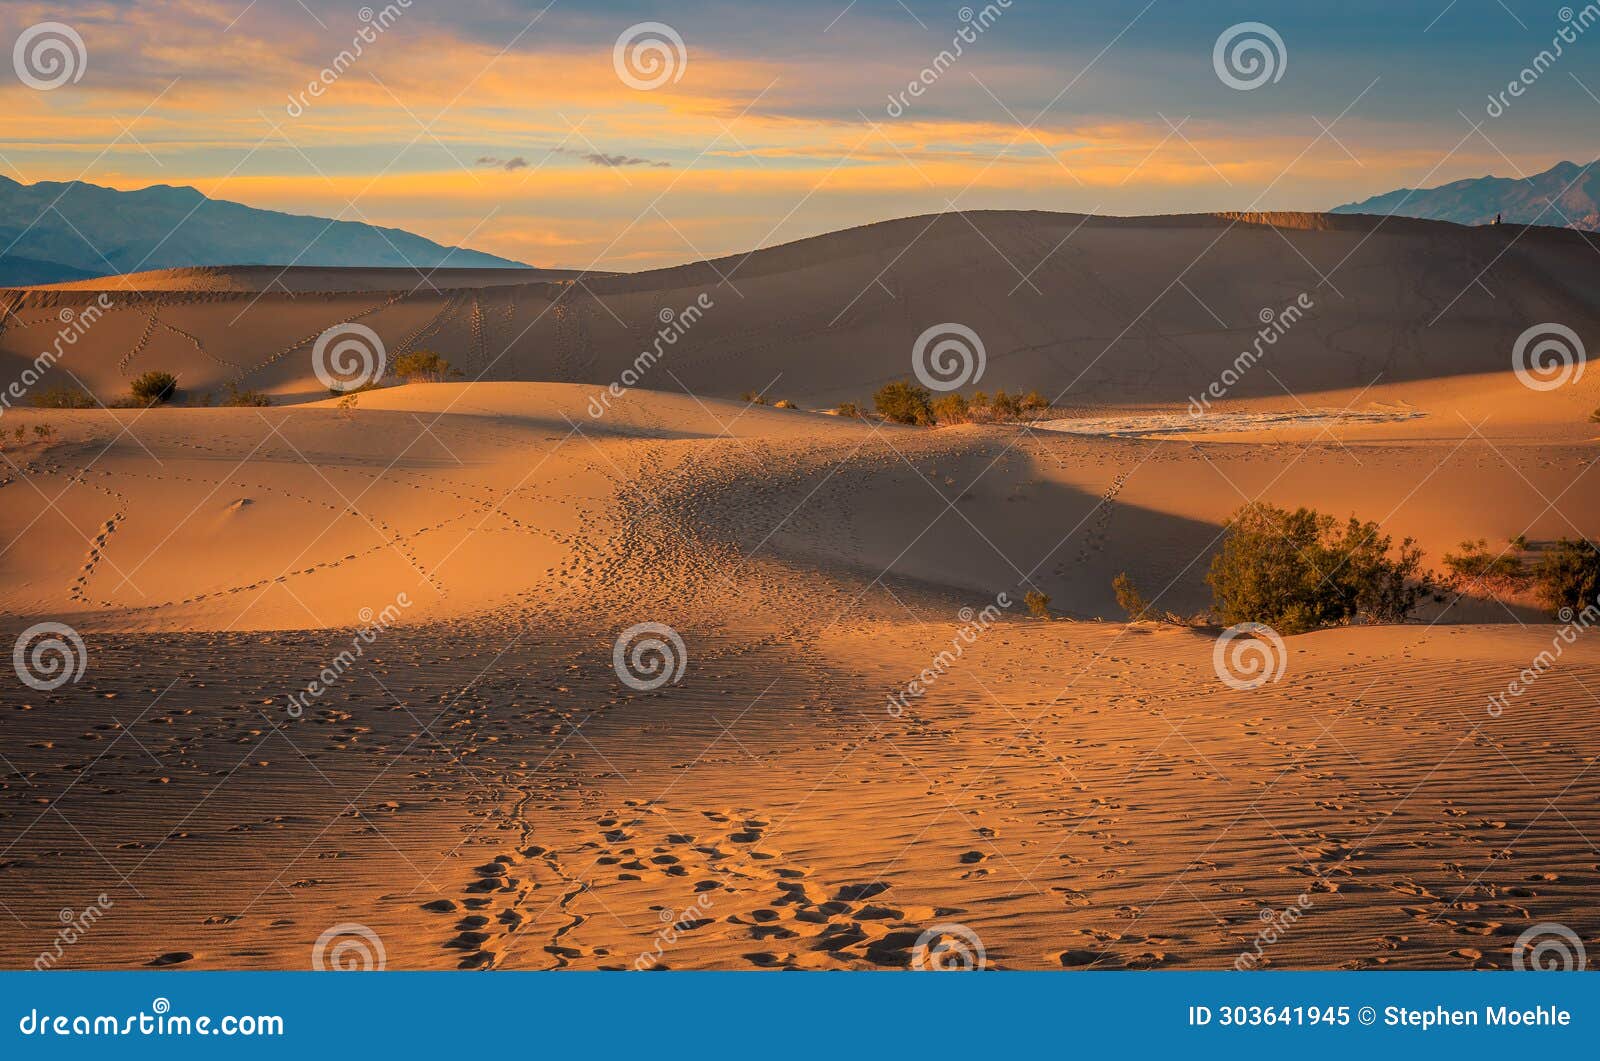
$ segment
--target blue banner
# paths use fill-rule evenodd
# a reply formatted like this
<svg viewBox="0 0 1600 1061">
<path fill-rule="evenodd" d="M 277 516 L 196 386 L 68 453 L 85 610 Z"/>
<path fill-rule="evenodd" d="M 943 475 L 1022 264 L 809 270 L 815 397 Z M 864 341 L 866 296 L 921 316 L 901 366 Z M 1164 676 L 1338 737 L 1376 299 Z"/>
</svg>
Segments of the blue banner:
<svg viewBox="0 0 1600 1061">
<path fill-rule="evenodd" d="M 1301 1057 L 1438 1056 L 1469 1048 L 1593 1049 L 1600 977 L 1529 973 L 1049 973 L 792 975 L 706 972 L 646 976 L 624 973 L 102 973 L 1 974 L 6 1020 L 0 1056 L 285 1056 L 342 1044 L 379 1057 L 388 1049 L 410 1058 L 432 1051 L 503 1056 L 658 1057 L 758 1056 L 765 1058 L 972 1053 L 995 1057 L 1018 1048 L 1058 1056 L 1105 1050 L 1136 1058 L 1160 1049 L 1182 1049 L 1184 1058 L 1289 1050 Z"/>
</svg>

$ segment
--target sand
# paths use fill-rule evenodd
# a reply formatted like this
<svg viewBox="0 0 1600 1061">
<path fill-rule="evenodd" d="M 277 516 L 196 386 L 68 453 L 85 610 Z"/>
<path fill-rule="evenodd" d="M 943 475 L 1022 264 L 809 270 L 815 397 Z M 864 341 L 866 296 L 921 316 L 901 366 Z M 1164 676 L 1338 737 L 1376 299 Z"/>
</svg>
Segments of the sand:
<svg viewBox="0 0 1600 1061">
<path fill-rule="evenodd" d="M 1288 387 L 1228 397 L 1211 432 L 1137 430 L 1186 417 L 1183 390 L 1139 358 L 1168 350 L 1174 379 L 1239 337 L 1178 331 L 1196 306 L 1155 319 L 1100 384 L 1064 401 L 1069 418 L 1135 428 L 1078 434 L 1001 424 L 922 430 L 823 415 L 830 398 L 866 387 L 905 355 L 862 336 L 914 334 L 929 293 L 895 282 L 897 302 L 825 341 L 762 314 L 766 293 L 791 284 L 795 315 L 821 313 L 801 297 L 824 249 L 852 277 L 887 266 L 902 222 L 751 255 L 723 327 L 747 329 L 737 358 L 732 331 L 676 348 L 659 364 L 687 384 L 625 390 L 599 418 L 590 407 L 629 348 L 591 317 L 566 322 L 569 347 L 533 345 L 480 382 L 422 384 L 263 409 L 10 410 L 0 426 L 50 424 L 53 438 L 7 441 L 0 485 L 0 634 L 51 619 L 81 632 L 89 661 L 82 680 L 49 693 L 1 685 L 0 965 L 31 967 L 71 912 L 107 896 L 112 908 L 50 963 L 68 967 L 307 968 L 320 935 L 353 922 L 376 934 L 389 968 L 903 968 L 924 959 L 918 939 L 979 940 L 988 967 L 1048 969 L 1181 967 L 1420 968 L 1507 967 L 1523 930 L 1553 921 L 1595 940 L 1598 643 L 1584 635 L 1498 715 L 1489 706 L 1558 633 L 1531 601 L 1476 591 L 1429 605 L 1418 623 L 1331 630 L 1287 639 L 1280 682 L 1240 691 L 1217 679 L 1214 630 L 1121 621 L 1109 582 L 1124 570 L 1163 608 L 1190 615 L 1209 599 L 1202 575 L 1227 515 L 1251 497 L 1377 519 L 1438 557 L 1465 538 L 1548 540 L 1598 529 L 1594 378 L 1545 394 L 1522 387 L 1492 339 L 1554 289 L 1551 281 L 1399 335 L 1354 367 L 1313 346 L 1417 309 L 1406 300 L 1441 281 L 1410 255 L 1493 233 L 1340 219 L 1255 234 L 1252 251 L 1275 263 L 1287 239 L 1365 242 L 1304 342 L 1271 368 Z M 687 655 L 680 680 L 645 692 L 622 683 L 612 661 L 618 633 L 644 622 L 670 625 Z M 1082 368 L 1085 344 L 1066 339 L 1023 353 L 992 342 L 988 372 L 1042 388 Z M 1093 241 L 1185 240 L 1249 235 L 1198 219 L 1091 223 Z M 161 303 L 157 318 L 196 336 L 238 310 L 238 293 L 197 290 Z M 317 294 L 278 306 L 286 336 L 373 304 L 370 297 Z M 617 306 L 643 295 L 682 306 L 687 289 L 661 274 L 583 281 Z M 122 377 L 113 315 L 70 355 L 90 376 Z M 539 284 L 451 294 L 461 313 L 516 292 L 512 318 L 483 314 L 491 352 Z M 752 408 L 728 393 L 771 367 L 807 409 Z M 276 345 L 265 324 L 204 350 L 245 366 Z M 1504 257 L 1531 277 L 1569 252 L 1553 237 L 1548 262 L 1523 243 Z M 1004 264 L 973 297 L 1007 310 Z M 1026 589 L 1049 593 L 1056 619 L 1027 617 Z M 1278 941 L 1256 948 L 1264 924 L 1294 910 Z M 23 318 L 71 294 L 27 292 Z M 1041 272 L 1040 284 L 1070 303 L 1079 287 Z M 410 294 L 384 310 L 429 325 Z M 1386 269 L 1418 275 L 1379 299 Z M 303 385 L 281 357 L 283 397 Z M 578 381 L 535 374 L 565 362 Z"/>
</svg>

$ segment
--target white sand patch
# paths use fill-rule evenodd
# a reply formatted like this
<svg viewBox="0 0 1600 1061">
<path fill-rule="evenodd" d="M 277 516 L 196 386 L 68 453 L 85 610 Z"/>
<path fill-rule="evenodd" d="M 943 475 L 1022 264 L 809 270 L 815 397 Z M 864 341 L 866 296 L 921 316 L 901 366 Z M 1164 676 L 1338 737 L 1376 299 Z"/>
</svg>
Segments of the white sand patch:
<svg viewBox="0 0 1600 1061">
<path fill-rule="evenodd" d="M 1412 409 L 1388 409 L 1357 411 L 1324 408 L 1250 413 L 1209 413 L 1195 418 L 1186 412 L 1114 417 L 1060 419 L 1035 423 L 1035 429 L 1070 434 L 1103 437 L 1138 437 L 1154 435 L 1235 433 L 1280 429 L 1321 427 L 1338 424 L 1378 424 L 1400 422 L 1425 417 L 1427 413 Z"/>
</svg>

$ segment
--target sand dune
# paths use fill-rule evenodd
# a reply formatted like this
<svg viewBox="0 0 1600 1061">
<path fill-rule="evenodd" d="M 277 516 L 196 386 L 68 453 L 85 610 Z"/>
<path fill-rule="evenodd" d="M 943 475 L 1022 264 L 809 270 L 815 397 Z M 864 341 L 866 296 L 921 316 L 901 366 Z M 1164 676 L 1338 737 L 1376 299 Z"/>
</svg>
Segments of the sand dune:
<svg viewBox="0 0 1600 1061">
<path fill-rule="evenodd" d="M 1514 340 L 1533 322 L 1560 321 L 1584 335 L 1600 324 L 1600 296 L 1592 283 L 1596 249 L 1585 234 L 1555 229 L 1467 228 L 1437 222 L 1320 215 L 1183 216 L 1124 220 L 1061 214 L 978 212 L 903 219 L 695 265 L 636 274 L 499 286 L 500 273 L 461 287 L 408 284 L 370 291 L 368 270 L 353 284 L 306 269 L 303 291 L 215 290 L 253 285 L 234 270 L 113 293 L 114 309 L 68 351 L 62 363 L 99 394 L 121 394 L 130 376 L 153 367 L 174 371 L 189 394 L 218 393 L 229 381 L 295 399 L 324 394 L 310 363 L 314 340 L 329 326 L 353 321 L 375 329 L 391 358 L 420 347 L 440 351 L 471 379 L 608 384 L 651 348 L 667 317 L 708 299 L 711 307 L 671 346 L 644 386 L 728 398 L 754 389 L 817 406 L 864 399 L 881 383 L 910 374 L 910 349 L 925 328 L 951 320 L 975 329 L 987 348 L 985 385 L 1069 393 L 1068 400 L 1090 408 L 1123 403 L 1185 403 L 1221 375 L 1254 340 L 1263 312 L 1278 311 L 1306 295 L 1313 308 L 1270 349 L 1270 372 L 1248 372 L 1229 393 L 1237 399 L 1370 386 L 1372 400 L 1388 400 L 1387 389 L 1408 382 L 1505 372 Z M 96 297 L 81 285 L 1 294 L 0 368 L 14 372 L 52 343 L 63 310 L 80 310 Z M 1578 395 L 1547 396 L 1567 416 L 1578 410 Z"/>
<path fill-rule="evenodd" d="M 1347 628 L 1287 639 L 1280 682 L 1238 691 L 1217 678 L 1214 630 L 1119 621 L 1110 579 L 1126 570 L 1161 608 L 1189 614 L 1208 602 L 1203 576 L 1227 516 L 1252 497 L 1374 519 L 1438 557 L 1463 539 L 1597 535 L 1595 376 L 1543 393 L 1518 382 L 1508 352 L 1519 332 L 1546 319 L 1594 334 L 1593 250 L 1576 234 L 1323 217 L 1116 219 L 985 213 L 895 222 L 656 274 L 426 291 L 361 289 L 361 276 L 255 297 L 232 270 L 184 289 L 126 292 L 61 362 L 100 390 L 152 366 L 178 369 L 190 393 L 234 380 L 307 401 L 270 407 L 6 412 L 0 492 L 0 634 L 66 621 L 85 638 L 85 676 L 52 692 L 1 685 L 0 880 L 13 923 L 0 925 L 0 965 L 31 966 L 70 910 L 108 896 L 115 908 L 57 961 L 75 967 L 304 968 L 323 933 L 356 922 L 382 940 L 390 968 L 905 968 L 920 945 L 980 942 L 991 967 L 1036 968 L 1275 967 L 1505 967 L 1523 930 L 1553 920 L 1594 939 L 1595 705 L 1600 647 L 1583 637 L 1501 715 L 1486 709 L 1551 641 L 1556 628 L 1526 599 L 1448 598 L 1409 626 Z M 1077 433 L 998 425 L 919 429 L 824 415 L 819 408 L 908 373 L 910 344 L 927 324 L 955 319 L 978 329 L 989 349 L 984 386 L 1058 388 Z M 309 373 L 317 330 L 344 319 L 370 323 L 394 351 L 435 346 L 482 380 L 390 387 L 335 402 Z M 1316 306 L 1206 418 L 1190 422 L 1185 403 L 1248 342 L 1260 312 L 1305 292 Z M 665 623 L 684 643 L 680 680 L 646 692 L 621 681 L 613 652 L 621 631 Z M 8 293 L 4 369 L 19 368 L 91 290 Z M 662 321 L 706 291 L 715 303 L 637 389 L 605 392 Z M 767 386 L 810 410 L 749 406 L 735 395 Z M 1262 925 L 1292 908 L 1301 915 L 1272 947 L 1257 951 Z M 1026 590 L 1051 596 L 1054 622 L 1025 616 Z M 1034 294 L 987 241 L 1033 272 Z"/>
</svg>

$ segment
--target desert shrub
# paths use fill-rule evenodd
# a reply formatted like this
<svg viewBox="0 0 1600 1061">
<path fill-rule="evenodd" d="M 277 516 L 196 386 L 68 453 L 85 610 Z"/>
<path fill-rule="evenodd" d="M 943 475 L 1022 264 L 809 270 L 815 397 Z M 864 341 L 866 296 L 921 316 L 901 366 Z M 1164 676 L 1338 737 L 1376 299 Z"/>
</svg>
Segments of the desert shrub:
<svg viewBox="0 0 1600 1061">
<path fill-rule="evenodd" d="M 864 419 L 866 415 L 864 411 L 856 402 L 840 402 L 835 411 L 838 416 L 847 418 L 860 419 Z"/>
<path fill-rule="evenodd" d="M 1130 621 L 1138 622 L 1149 617 L 1152 607 L 1142 596 L 1127 573 L 1123 572 L 1118 574 L 1113 580 L 1113 587 L 1118 604 L 1127 614 Z"/>
<path fill-rule="evenodd" d="M 1446 553 L 1442 559 L 1444 566 L 1456 580 L 1490 580 L 1514 582 L 1522 580 L 1526 575 L 1520 558 L 1509 553 L 1498 555 L 1491 553 L 1485 538 L 1477 541 L 1462 541 L 1459 554 Z"/>
<path fill-rule="evenodd" d="M 1224 623 L 1261 622 L 1286 635 L 1365 619 L 1372 622 L 1403 622 L 1431 589 L 1431 579 L 1421 566 L 1421 552 L 1408 537 L 1396 548 L 1375 522 L 1363 522 L 1352 516 L 1342 527 L 1335 518 L 1303 507 L 1290 512 L 1261 502 L 1243 507 L 1230 519 L 1222 549 L 1213 559 L 1207 580 L 1213 591 L 1213 610 Z"/>
<path fill-rule="evenodd" d="M 791 410 L 799 408 L 794 402 L 786 399 L 782 399 L 774 403 L 773 407 L 777 409 L 787 409 Z"/>
<path fill-rule="evenodd" d="M 82 389 L 71 387 L 55 387 L 36 393 L 30 399 L 32 405 L 37 408 L 52 409 L 81 409 L 96 408 L 98 404 L 90 394 Z"/>
<path fill-rule="evenodd" d="M 992 415 L 997 419 L 1007 420 L 1016 419 L 1021 412 L 1018 400 L 1007 394 L 1003 388 L 996 392 L 991 404 Z"/>
<path fill-rule="evenodd" d="M 1033 617 L 1041 619 L 1051 619 L 1050 604 L 1051 597 L 1037 590 L 1030 590 L 1025 593 L 1024 602 L 1029 612 Z"/>
<path fill-rule="evenodd" d="M 419 350 L 408 353 L 397 358 L 393 366 L 394 374 L 399 378 L 409 383 L 421 382 L 432 383 L 444 382 L 453 376 L 458 377 L 463 375 L 440 355 L 434 351 Z"/>
<path fill-rule="evenodd" d="M 140 406 L 153 406 L 171 401 L 177 392 L 177 380 L 171 373 L 157 370 L 152 370 L 144 373 L 132 381 L 130 391 L 133 402 Z"/>
<path fill-rule="evenodd" d="M 877 411 L 884 419 L 897 423 L 930 427 L 935 421 L 931 402 L 931 393 L 925 388 L 904 379 L 887 384 L 875 393 L 874 402 Z"/>
<path fill-rule="evenodd" d="M 229 407 L 267 407 L 271 405 L 270 397 L 260 391 L 239 389 L 236 384 L 230 382 L 225 385 L 225 391 L 221 405 Z"/>
<path fill-rule="evenodd" d="M 1018 404 L 1022 413 L 1026 415 L 1032 415 L 1047 411 L 1051 406 L 1051 402 L 1036 390 L 1032 390 L 1025 396 L 1018 400 Z"/>
<path fill-rule="evenodd" d="M 1600 598 L 1600 547 L 1590 540 L 1574 540 L 1563 538 L 1544 553 L 1536 570 L 1540 601 L 1554 615 L 1559 617 L 1564 608 L 1580 613 Z"/>
<path fill-rule="evenodd" d="M 758 392 L 750 391 L 746 391 L 742 396 L 742 400 L 749 405 L 764 405 L 768 404 L 766 398 Z"/>
<path fill-rule="evenodd" d="M 358 394 L 373 390 L 381 389 L 383 385 L 378 380 L 371 380 L 354 387 L 348 387 L 330 386 L 329 391 L 330 397 L 340 397 Z"/>
<path fill-rule="evenodd" d="M 932 410 L 936 422 L 940 424 L 958 424 L 967 422 L 969 418 L 969 405 L 967 399 L 958 393 L 950 392 L 933 401 Z"/>
<path fill-rule="evenodd" d="M 53 437 L 55 433 L 53 426 L 48 424 L 35 424 L 32 429 L 35 436 L 42 441 L 46 441 Z"/>
</svg>

